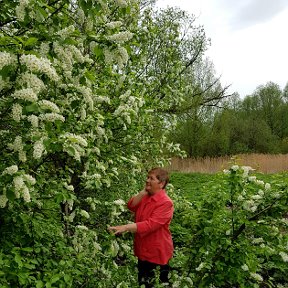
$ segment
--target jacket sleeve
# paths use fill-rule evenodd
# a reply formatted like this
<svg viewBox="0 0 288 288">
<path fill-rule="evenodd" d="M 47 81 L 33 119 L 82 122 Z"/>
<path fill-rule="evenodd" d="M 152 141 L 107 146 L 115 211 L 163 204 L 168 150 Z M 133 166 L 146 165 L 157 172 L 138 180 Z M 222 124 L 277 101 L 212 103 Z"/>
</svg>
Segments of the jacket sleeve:
<svg viewBox="0 0 288 288">
<path fill-rule="evenodd" d="M 171 201 L 167 201 L 162 204 L 155 208 L 155 209 L 151 215 L 147 220 L 139 222 L 136 223 L 137 227 L 137 232 L 140 236 L 144 236 L 160 228 L 171 221 L 173 214 L 174 209 L 173 204 Z"/>
<path fill-rule="evenodd" d="M 127 204 L 128 209 L 133 212 L 136 212 L 141 202 L 141 200 L 137 205 L 133 206 L 132 207 L 132 203 L 134 198 L 133 196 L 132 199 L 131 197 Z"/>
</svg>

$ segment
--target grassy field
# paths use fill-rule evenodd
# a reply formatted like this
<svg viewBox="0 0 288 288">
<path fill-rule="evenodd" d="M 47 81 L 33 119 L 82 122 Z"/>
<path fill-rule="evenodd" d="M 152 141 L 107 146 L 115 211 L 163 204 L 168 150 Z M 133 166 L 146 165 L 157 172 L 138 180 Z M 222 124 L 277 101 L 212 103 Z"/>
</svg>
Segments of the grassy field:
<svg viewBox="0 0 288 288">
<path fill-rule="evenodd" d="M 215 173 L 223 170 L 229 168 L 232 164 L 236 163 L 241 166 L 243 165 L 250 166 L 255 169 L 259 172 L 266 173 L 277 173 L 281 172 L 288 171 L 288 154 L 271 155 L 263 154 L 242 154 L 240 155 L 236 155 L 232 157 L 228 156 L 223 157 L 211 158 L 207 157 L 207 158 L 196 159 L 190 158 L 183 159 L 177 158 L 173 158 L 171 164 L 167 169 L 170 171 L 190 172 L 209 173 Z"/>
<path fill-rule="evenodd" d="M 183 193 L 189 200 L 193 200 L 199 197 L 198 196 L 202 197 L 207 191 L 216 189 L 221 187 L 221 189 L 225 189 L 225 185 L 219 185 L 225 183 L 226 179 L 225 175 L 221 172 L 215 173 L 203 173 L 195 172 L 197 173 L 177 172 L 170 172 L 170 182 L 174 187 L 176 189 L 180 189 Z M 262 173 L 256 173 L 258 179 L 271 184 L 272 185 L 277 185 L 280 183 L 287 183 L 288 179 L 286 172 L 270 174 Z"/>
</svg>

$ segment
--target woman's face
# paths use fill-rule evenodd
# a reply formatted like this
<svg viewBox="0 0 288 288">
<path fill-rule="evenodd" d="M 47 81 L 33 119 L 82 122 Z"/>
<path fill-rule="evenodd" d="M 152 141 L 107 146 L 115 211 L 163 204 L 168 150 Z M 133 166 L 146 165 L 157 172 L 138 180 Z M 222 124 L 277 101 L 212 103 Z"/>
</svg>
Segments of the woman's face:
<svg viewBox="0 0 288 288">
<path fill-rule="evenodd" d="M 153 195 L 161 190 L 162 190 L 163 186 L 163 182 L 159 181 L 159 180 L 155 174 L 151 173 L 149 174 L 148 175 L 146 181 L 145 189 L 148 193 L 149 195 Z"/>
</svg>

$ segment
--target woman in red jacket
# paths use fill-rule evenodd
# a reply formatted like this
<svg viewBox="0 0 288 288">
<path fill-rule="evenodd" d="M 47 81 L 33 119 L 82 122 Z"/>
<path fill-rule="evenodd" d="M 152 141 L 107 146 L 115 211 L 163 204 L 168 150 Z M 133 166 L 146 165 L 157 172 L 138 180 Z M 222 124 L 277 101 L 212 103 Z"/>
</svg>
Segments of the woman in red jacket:
<svg viewBox="0 0 288 288">
<path fill-rule="evenodd" d="M 168 276 L 169 268 L 168 263 L 173 254 L 173 243 L 169 227 L 173 214 L 174 209 L 172 200 L 169 198 L 164 189 L 169 180 L 168 172 L 161 168 L 154 168 L 148 172 L 145 189 L 140 192 L 129 200 L 128 205 L 129 210 L 135 213 L 135 223 L 112 227 L 108 228 L 116 234 L 120 234 L 127 231 L 135 233 L 134 238 L 134 252 L 138 259 L 138 279 L 139 285 L 144 284 L 146 288 L 153 287 L 154 269 L 160 267 L 160 281 L 164 283 L 168 283 Z"/>
</svg>

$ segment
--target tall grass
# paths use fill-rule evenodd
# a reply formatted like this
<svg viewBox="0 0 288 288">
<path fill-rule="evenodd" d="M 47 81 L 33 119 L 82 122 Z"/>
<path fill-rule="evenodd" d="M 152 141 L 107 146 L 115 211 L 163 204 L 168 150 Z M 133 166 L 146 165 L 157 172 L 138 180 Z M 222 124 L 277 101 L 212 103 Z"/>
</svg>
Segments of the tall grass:
<svg viewBox="0 0 288 288">
<path fill-rule="evenodd" d="M 172 171 L 188 172 L 211 173 L 215 173 L 229 168 L 233 164 L 250 166 L 258 171 L 256 172 L 268 173 L 266 174 L 288 171 L 288 154 L 280 154 L 276 155 L 268 154 L 242 154 L 231 157 L 229 156 L 213 158 L 208 157 L 206 158 L 197 158 L 199 159 L 189 158 L 184 159 L 178 158 L 172 158 L 171 165 L 167 167 L 167 170 Z"/>
</svg>

